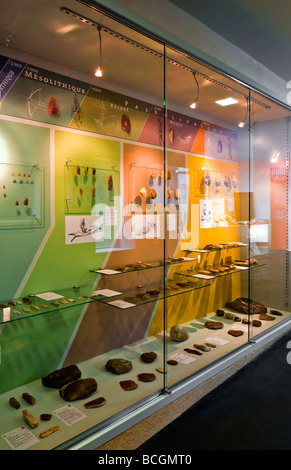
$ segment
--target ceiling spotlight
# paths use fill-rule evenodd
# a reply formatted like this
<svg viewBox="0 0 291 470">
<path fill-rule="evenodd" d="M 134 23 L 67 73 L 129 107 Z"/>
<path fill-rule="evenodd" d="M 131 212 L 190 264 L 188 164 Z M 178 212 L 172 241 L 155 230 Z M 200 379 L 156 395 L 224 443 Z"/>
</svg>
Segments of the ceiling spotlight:
<svg viewBox="0 0 291 470">
<path fill-rule="evenodd" d="M 96 28 L 98 29 L 99 37 L 99 65 L 96 70 L 95 72 L 95 76 L 98 77 L 102 77 L 103 75 L 102 66 L 101 68 L 102 60 L 102 48 L 101 31 L 101 27 L 99 26 Z"/>
<path fill-rule="evenodd" d="M 199 94 L 199 85 L 198 81 L 196 77 L 196 73 L 194 72 L 192 72 L 196 85 L 197 91 L 195 100 L 188 106 L 192 109 L 194 109 L 198 106 L 197 105 Z"/>
<path fill-rule="evenodd" d="M 103 75 L 103 74 L 102 70 L 100 66 L 99 65 L 95 72 L 95 76 L 98 77 L 102 77 Z"/>
</svg>

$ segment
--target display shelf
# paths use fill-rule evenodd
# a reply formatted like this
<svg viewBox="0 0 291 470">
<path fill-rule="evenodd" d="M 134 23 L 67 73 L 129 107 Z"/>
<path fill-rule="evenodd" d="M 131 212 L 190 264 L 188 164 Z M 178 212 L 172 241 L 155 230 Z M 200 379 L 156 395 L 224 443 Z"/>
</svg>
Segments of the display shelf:
<svg viewBox="0 0 291 470">
<path fill-rule="evenodd" d="M 122 274 L 130 272 L 140 271 L 150 269 L 162 267 L 167 266 L 171 266 L 175 264 L 181 264 L 189 262 L 197 261 L 197 258 L 177 257 L 179 258 L 169 258 L 164 261 L 144 262 L 139 262 L 132 264 L 122 266 L 115 268 L 108 268 L 104 269 L 100 268 L 95 269 L 91 269 L 90 272 L 92 272 L 104 275 L 111 275 Z"/>
<path fill-rule="evenodd" d="M 111 291 L 107 289 L 102 289 L 92 294 L 93 299 L 120 309 L 124 309 L 136 307 L 147 303 L 154 302 L 167 298 L 190 292 L 199 289 L 212 285 L 204 279 L 194 279 L 190 281 L 183 282 L 178 277 L 177 281 L 172 279 L 168 281 L 166 286 L 148 285 L 127 290 L 122 292 Z"/>
<path fill-rule="evenodd" d="M 95 378 L 98 384 L 98 389 L 92 396 L 69 403 L 62 399 L 57 389 L 48 388 L 43 386 L 40 378 L 8 391 L 1 394 L 0 450 L 12 450 L 8 442 L 11 434 L 29 430 L 32 436 L 26 443 L 28 449 L 35 450 L 48 450 L 60 448 L 67 448 L 76 435 L 84 435 L 96 426 L 101 425 L 114 416 L 126 409 L 130 409 L 133 403 L 141 403 L 163 389 L 164 374 L 159 371 L 164 368 L 164 347 L 163 334 L 167 343 L 167 360 L 175 361 L 175 365 L 167 364 L 166 376 L 168 388 L 189 377 L 245 344 L 248 338 L 248 325 L 242 323 L 242 319 L 248 319 L 247 315 L 236 312 L 236 317 L 241 318 L 240 322 L 218 316 L 213 311 L 206 316 L 195 318 L 181 326 L 188 332 L 189 338 L 181 343 L 170 340 L 170 329 L 155 336 L 144 338 L 133 343 L 92 358 L 78 364 L 82 374 L 82 378 L 91 377 Z M 38 419 L 42 413 L 51 413 L 52 417 L 50 422 L 39 420 L 39 425 L 33 429 L 28 428 L 23 419 L 22 410 L 28 406 L 22 398 L 22 393 L 28 393 L 37 399 L 35 405 L 29 407 L 29 411 Z M 132 362 L 132 369 L 125 374 L 116 375 L 106 371 L 105 366 L 108 360 L 119 357 Z M 282 317 L 276 317 L 273 322 L 262 321 L 260 327 L 253 327 L 253 337 L 269 329 L 269 323 L 276 325 L 283 320 L 288 319 L 290 313 L 282 310 Z M 208 352 L 204 352 L 200 355 L 190 354 L 189 349 L 193 350 L 195 344 L 204 344 L 210 342 L 213 346 Z M 106 399 L 105 405 L 99 408 L 91 409 L 86 409 L 84 404 L 89 401 L 102 396 Z M 119 382 L 126 379 L 133 380 L 138 384 L 137 388 L 129 393 L 122 389 Z M 207 320 L 223 322 L 223 328 L 218 330 L 209 330 L 204 326 Z M 145 363 L 141 361 L 141 354 L 154 351 L 158 357 L 151 363 Z M 139 373 L 150 373 L 155 375 L 155 380 L 147 383 L 138 380 Z M 59 430 L 44 439 L 39 438 L 40 433 L 53 426 L 59 426 Z M 72 415 L 79 416 L 71 425 L 61 419 L 63 409 L 70 418 L 69 409 Z M 8 405 L 10 397 L 14 397 L 20 402 L 21 408 L 17 411 Z M 230 329 L 244 331 L 241 336 L 235 337 L 228 334 Z M 10 439 L 11 444 L 21 446 L 21 442 L 15 439 Z M 254 315 L 255 320 L 260 316 Z"/>
<path fill-rule="evenodd" d="M 238 248 L 249 247 L 249 244 L 242 243 L 235 245 L 237 244 L 226 244 L 222 243 L 217 245 L 222 245 L 221 247 L 217 247 L 206 249 L 187 249 L 183 250 L 186 252 L 195 253 L 208 253 L 218 251 L 228 250 Z"/>
<path fill-rule="evenodd" d="M 93 299 L 87 295 L 90 289 L 89 286 L 76 286 L 69 289 L 65 289 L 61 291 L 48 292 L 37 294 L 33 294 L 29 296 L 17 299 L 14 299 L 0 304 L 0 324 L 19 320 L 49 313 L 51 312 L 85 304 L 93 301 Z"/>
<path fill-rule="evenodd" d="M 207 279 L 209 280 L 225 276 L 226 275 L 230 275 L 247 271 L 257 268 L 263 267 L 268 265 L 265 263 L 260 263 L 248 266 L 237 266 L 234 262 L 233 266 L 235 267 L 231 267 L 228 269 L 223 270 L 225 271 L 215 272 L 211 272 L 207 273 L 207 268 L 199 270 L 194 273 L 189 271 L 187 272 L 176 273 L 176 274 L 193 278 L 202 279 Z M 213 265 L 210 269 L 217 270 L 221 267 Z"/>
</svg>

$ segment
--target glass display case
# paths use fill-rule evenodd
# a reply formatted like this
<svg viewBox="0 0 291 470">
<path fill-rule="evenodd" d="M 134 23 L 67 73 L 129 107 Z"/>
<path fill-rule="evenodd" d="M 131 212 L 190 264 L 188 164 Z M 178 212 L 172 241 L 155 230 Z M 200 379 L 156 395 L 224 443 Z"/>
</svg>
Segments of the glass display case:
<svg viewBox="0 0 291 470">
<path fill-rule="evenodd" d="M 130 412 L 138 413 L 142 406 L 162 397 L 207 368 L 290 319 L 290 260 L 289 209 L 290 109 L 192 57 L 111 16 L 86 2 L 69 0 L 63 8 L 54 0 L 48 3 L 32 24 L 30 10 L 38 11 L 36 0 L 30 0 L 25 7 L 17 0 L 11 0 L 4 13 L 8 25 L 11 11 L 21 10 L 22 15 L 16 18 L 8 41 L 0 46 L 1 215 L 0 219 L 1 259 L 0 285 L 1 357 L 0 380 L 1 432 L 0 449 L 65 449 L 93 434 L 98 434 Z"/>
</svg>

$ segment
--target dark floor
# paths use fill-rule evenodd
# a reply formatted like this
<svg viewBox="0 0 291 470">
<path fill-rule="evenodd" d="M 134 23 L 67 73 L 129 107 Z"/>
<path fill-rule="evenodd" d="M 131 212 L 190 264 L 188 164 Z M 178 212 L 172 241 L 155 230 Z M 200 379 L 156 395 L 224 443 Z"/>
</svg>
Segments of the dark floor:
<svg viewBox="0 0 291 470">
<path fill-rule="evenodd" d="M 188 410 L 141 446 L 137 450 L 157 450 L 162 451 L 189 450 L 291 450 L 291 333 L 291 331 L 278 340 L 258 357 Z M 289 358 L 290 365 L 286 360 L 289 351 Z"/>
</svg>

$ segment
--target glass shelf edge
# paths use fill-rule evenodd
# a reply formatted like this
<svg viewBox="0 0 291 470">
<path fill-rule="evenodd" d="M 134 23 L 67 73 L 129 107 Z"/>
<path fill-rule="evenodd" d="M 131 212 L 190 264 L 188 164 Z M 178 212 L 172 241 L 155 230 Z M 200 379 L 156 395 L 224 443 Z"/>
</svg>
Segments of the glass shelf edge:
<svg viewBox="0 0 291 470">
<path fill-rule="evenodd" d="M 131 269 L 130 268 L 124 271 L 119 271 L 113 268 L 109 268 L 107 269 L 111 271 L 114 271 L 114 274 L 110 274 L 102 271 L 104 271 L 108 268 L 105 268 L 90 269 L 89 272 L 105 275 L 111 275 L 124 274 L 132 272 L 138 272 L 150 269 L 166 267 L 170 267 L 179 264 L 183 264 L 189 262 L 197 261 L 199 259 L 197 258 L 193 258 L 189 259 L 185 258 L 184 260 L 176 261 L 172 261 L 168 263 L 158 264 L 145 267 L 139 267 Z"/>
<path fill-rule="evenodd" d="M 126 302 L 132 303 L 133 305 L 124 309 L 132 308 L 141 306 L 152 302 L 156 302 L 162 300 L 173 297 L 178 295 L 185 294 L 192 292 L 196 290 L 211 286 L 211 283 L 205 280 L 201 279 L 197 282 L 200 282 L 200 284 L 194 287 L 190 288 L 181 288 L 181 290 L 173 291 L 169 292 L 165 295 L 163 291 L 161 294 L 157 294 L 151 298 L 147 297 L 137 302 L 136 298 L 130 298 L 130 295 L 134 295 L 138 292 L 137 290 L 133 291 L 125 292 L 119 295 L 112 297 L 102 297 L 98 298 L 93 296 L 92 299 L 96 301 L 116 308 L 123 309 L 123 308 L 111 304 L 112 300 L 122 300 Z"/>
<path fill-rule="evenodd" d="M 249 245 L 247 244 L 241 244 L 243 245 L 231 246 L 223 246 L 222 248 L 204 249 L 187 249 L 183 250 L 186 252 L 201 253 L 208 253 L 217 251 L 221 251 L 226 250 L 240 248 L 249 247 Z"/>
<path fill-rule="evenodd" d="M 237 268 L 230 269 L 229 271 L 218 273 L 209 273 L 209 276 L 211 276 L 213 280 L 223 276 L 228 275 L 239 273 L 241 273 L 254 269 L 266 266 L 268 265 L 265 263 L 263 264 L 258 264 L 248 267 L 243 267 L 243 269 Z M 185 276 L 193 278 L 194 277 L 200 273 L 198 272 L 193 274 L 183 273 L 174 273 L 177 275 Z"/>
</svg>

